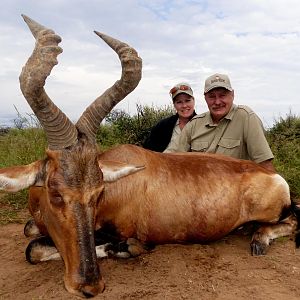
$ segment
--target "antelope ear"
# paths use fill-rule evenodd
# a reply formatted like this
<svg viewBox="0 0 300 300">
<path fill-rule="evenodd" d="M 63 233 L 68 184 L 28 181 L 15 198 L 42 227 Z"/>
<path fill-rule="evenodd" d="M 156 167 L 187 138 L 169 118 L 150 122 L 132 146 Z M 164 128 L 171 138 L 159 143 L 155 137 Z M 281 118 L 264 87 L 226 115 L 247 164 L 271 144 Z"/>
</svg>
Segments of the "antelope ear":
<svg viewBox="0 0 300 300">
<path fill-rule="evenodd" d="M 98 163 L 103 175 L 104 182 L 112 182 L 117 180 L 121 178 L 139 171 L 143 170 L 146 166 L 137 166 L 121 162 L 105 160 L 99 160 Z"/>
<path fill-rule="evenodd" d="M 41 175 L 44 168 L 44 160 L 40 160 L 33 163 L 27 165 L 21 166 L 16 166 L 4 168 L 0 169 L 0 190 L 8 192 L 16 192 L 34 185 L 42 185 L 43 177 Z"/>
</svg>

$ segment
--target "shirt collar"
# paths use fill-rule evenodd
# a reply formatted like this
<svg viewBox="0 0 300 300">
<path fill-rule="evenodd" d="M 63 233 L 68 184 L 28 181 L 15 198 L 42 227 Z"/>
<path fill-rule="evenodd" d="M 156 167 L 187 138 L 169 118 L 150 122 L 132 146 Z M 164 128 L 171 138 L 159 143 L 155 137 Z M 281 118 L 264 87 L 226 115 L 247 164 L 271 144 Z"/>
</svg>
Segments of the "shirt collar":
<svg viewBox="0 0 300 300">
<path fill-rule="evenodd" d="M 232 120 L 235 113 L 237 109 L 237 105 L 233 104 L 230 110 L 226 116 L 223 118 L 230 120 Z"/>
</svg>

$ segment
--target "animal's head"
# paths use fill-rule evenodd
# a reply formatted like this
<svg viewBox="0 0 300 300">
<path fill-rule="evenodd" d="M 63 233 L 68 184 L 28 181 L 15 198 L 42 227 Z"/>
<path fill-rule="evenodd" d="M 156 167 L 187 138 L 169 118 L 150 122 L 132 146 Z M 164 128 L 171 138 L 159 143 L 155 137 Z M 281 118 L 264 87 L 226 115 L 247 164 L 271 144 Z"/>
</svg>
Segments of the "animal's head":
<svg viewBox="0 0 300 300">
<path fill-rule="evenodd" d="M 65 285 L 68 291 L 78 295 L 87 297 L 95 295 L 104 290 L 104 285 L 96 258 L 94 239 L 94 229 L 98 202 L 104 187 L 105 172 L 114 173 L 114 179 L 136 171 L 136 167 L 126 168 L 125 173 L 123 166 L 111 168 L 98 160 L 98 153 L 95 138 L 98 127 L 105 116 L 110 112 L 112 108 L 135 88 L 140 80 L 142 63 L 135 50 L 126 44 L 96 31 L 95 33 L 99 36 L 118 54 L 122 65 L 122 76 L 112 87 L 107 90 L 90 105 L 81 116 L 76 124 L 72 123 L 49 98 L 44 89 L 45 80 L 57 62 L 57 57 L 62 51 L 58 44 L 62 40 L 55 32 L 39 24 L 24 15 L 23 17 L 36 40 L 35 49 L 24 67 L 20 76 L 20 84 L 22 92 L 44 129 L 48 140 L 48 149 L 44 160 L 37 161 L 29 165 L 0 169 L 0 189 L 11 192 L 17 191 L 28 187 L 39 186 L 39 192 L 32 194 L 29 205 L 37 225 L 41 231 L 51 236 L 65 263 Z"/>
</svg>

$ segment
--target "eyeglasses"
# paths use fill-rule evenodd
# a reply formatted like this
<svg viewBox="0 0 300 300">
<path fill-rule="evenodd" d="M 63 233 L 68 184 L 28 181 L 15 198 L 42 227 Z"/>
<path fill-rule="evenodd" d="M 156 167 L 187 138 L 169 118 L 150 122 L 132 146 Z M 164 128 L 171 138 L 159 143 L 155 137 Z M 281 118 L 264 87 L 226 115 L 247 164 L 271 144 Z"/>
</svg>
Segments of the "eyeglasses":
<svg viewBox="0 0 300 300">
<path fill-rule="evenodd" d="M 191 87 L 190 87 L 186 85 L 179 85 L 181 86 L 176 86 L 171 89 L 169 93 L 171 94 L 169 95 L 172 95 L 179 90 L 184 91 L 191 90 Z"/>
</svg>

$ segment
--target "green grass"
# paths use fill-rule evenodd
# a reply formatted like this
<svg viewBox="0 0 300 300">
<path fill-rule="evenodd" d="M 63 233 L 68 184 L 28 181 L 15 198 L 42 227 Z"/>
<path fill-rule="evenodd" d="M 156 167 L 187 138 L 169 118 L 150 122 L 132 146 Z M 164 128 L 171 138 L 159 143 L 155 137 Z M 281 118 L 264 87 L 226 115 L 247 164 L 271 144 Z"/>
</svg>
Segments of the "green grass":
<svg viewBox="0 0 300 300">
<path fill-rule="evenodd" d="M 10 223 L 25 223 L 27 220 L 29 216 L 29 212 L 26 208 L 27 204 L 27 193 L 25 190 L 24 193 L 26 195 L 20 195 L 19 193 L 13 194 L 1 193 L 0 196 L 0 225 L 4 225 Z"/>
<path fill-rule="evenodd" d="M 0 168 L 8 166 L 28 164 L 38 159 L 45 157 L 45 149 L 47 148 L 47 144 L 45 135 L 42 129 L 36 128 L 29 128 L 27 129 L 10 129 L 8 133 L 0 136 Z"/>
<path fill-rule="evenodd" d="M 10 129 L 8 133 L 0 136 L 0 168 L 11 166 L 30 164 L 34 161 L 45 157 L 45 150 L 47 146 L 45 134 L 42 129 L 36 128 L 29 128 L 27 129 Z M 27 200 L 28 196 L 27 189 L 16 193 L 0 193 L 0 224 L 5 224 L 11 222 L 20 222 L 24 219 L 20 215 L 27 205 Z"/>
<path fill-rule="evenodd" d="M 267 137 L 275 156 L 274 163 L 277 170 L 288 182 L 292 193 L 294 197 L 300 199 L 300 186 L 299 182 L 300 176 L 300 118 L 290 114 L 285 118 L 279 119 L 272 128 L 268 130 Z M 142 144 L 150 129 L 158 120 L 172 113 L 170 107 L 163 109 L 156 109 L 152 107 L 138 107 L 138 114 L 132 117 L 121 111 L 114 112 L 109 116 L 105 125 L 101 125 L 97 136 L 97 140 L 103 150 L 117 144 L 128 143 L 140 145 Z M 38 128 L 26 128 L 24 129 L 10 129 L 8 133 L 0 134 L 0 168 L 11 166 L 28 164 L 45 157 L 45 150 L 47 147 L 46 137 L 42 129 Z M 6 224 L 10 222 L 24 222 L 28 213 L 26 209 L 28 193 L 24 190 L 14 194 L 0 193 L 0 224 Z"/>
</svg>

